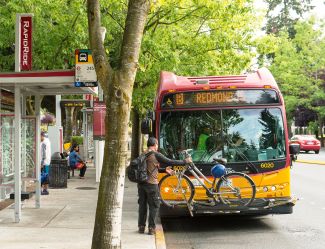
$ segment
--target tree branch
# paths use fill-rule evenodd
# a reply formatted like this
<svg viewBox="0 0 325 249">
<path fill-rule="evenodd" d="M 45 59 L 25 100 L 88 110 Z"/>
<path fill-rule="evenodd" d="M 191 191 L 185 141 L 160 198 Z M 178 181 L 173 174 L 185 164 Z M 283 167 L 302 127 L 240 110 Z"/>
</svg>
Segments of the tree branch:
<svg viewBox="0 0 325 249">
<path fill-rule="evenodd" d="M 190 16 L 192 16 L 193 13 L 205 7 L 203 6 L 199 6 L 201 7 L 198 7 L 189 12 L 183 16 L 173 21 L 169 22 L 158 22 L 158 24 L 169 25 L 171 25 L 178 22 L 183 20 Z"/>
<path fill-rule="evenodd" d="M 125 31 L 123 35 L 123 40 L 121 50 L 121 55 L 120 68 L 121 72 L 128 74 L 130 77 L 130 79 L 133 78 L 132 83 L 133 84 L 138 64 L 139 53 L 145 24 L 147 15 L 148 11 L 149 13 L 150 4 L 149 0 L 130 0 L 129 3 L 128 10 L 125 27 Z"/>
<path fill-rule="evenodd" d="M 124 29 L 124 28 L 122 24 L 116 20 L 114 16 L 108 11 L 104 12 L 111 17 L 118 25 L 123 31 Z"/>
<path fill-rule="evenodd" d="M 202 27 L 208 19 L 209 14 L 208 16 L 208 14 L 203 17 L 203 21 L 202 22 L 197 30 L 196 34 L 192 37 L 194 38 L 197 37 L 201 32 L 200 31 Z"/>
<path fill-rule="evenodd" d="M 187 13 L 181 17 L 173 21 L 169 22 L 162 22 L 160 21 L 171 13 L 171 10 L 169 10 L 163 15 L 161 16 L 160 14 L 164 11 L 159 11 L 152 17 L 150 19 L 147 23 L 146 27 L 145 28 L 145 32 L 149 30 L 150 28 L 154 27 L 154 32 L 159 24 L 167 25 L 171 25 L 178 22 L 183 20 L 190 16 L 192 16 L 192 14 L 200 9 L 204 8 L 206 6 L 200 6 Z M 154 20 L 153 19 L 154 17 L 158 17 Z M 185 9 L 183 8 L 177 7 L 180 9 Z"/>
<path fill-rule="evenodd" d="M 109 87 L 107 78 L 112 76 L 113 70 L 108 62 L 108 59 L 105 50 L 102 37 L 101 28 L 101 16 L 100 9 L 99 0 L 87 0 L 88 18 L 89 39 L 90 43 L 90 47 L 92 50 L 93 57 L 94 59 L 94 63 L 98 79 L 99 82 L 105 94 L 108 95 L 108 89 Z"/>
<path fill-rule="evenodd" d="M 58 58 L 58 54 L 62 51 L 62 48 L 66 41 L 68 41 L 69 38 L 71 34 L 70 32 L 67 32 L 67 34 L 62 40 L 60 43 L 60 44 L 56 51 L 55 56 L 54 56 L 52 61 L 53 61 L 54 64 L 55 59 Z M 74 30 L 74 28 L 80 15 L 80 13 L 78 13 L 75 17 L 73 21 L 71 26 L 71 30 Z"/>
<path fill-rule="evenodd" d="M 162 12 L 164 11 L 160 8 L 148 19 L 146 26 L 145 25 L 145 30 L 149 24 L 149 22 L 150 24 L 152 20 L 158 15 Z"/>
<path fill-rule="evenodd" d="M 159 11 L 152 17 L 151 18 L 147 23 L 146 27 L 145 28 L 145 32 L 149 30 L 151 27 L 156 25 L 159 21 L 161 19 L 167 16 L 171 11 L 170 10 L 168 11 L 163 15 L 161 17 L 160 14 L 164 11 Z M 154 17 L 157 17 L 157 19 L 153 20 Z"/>
</svg>

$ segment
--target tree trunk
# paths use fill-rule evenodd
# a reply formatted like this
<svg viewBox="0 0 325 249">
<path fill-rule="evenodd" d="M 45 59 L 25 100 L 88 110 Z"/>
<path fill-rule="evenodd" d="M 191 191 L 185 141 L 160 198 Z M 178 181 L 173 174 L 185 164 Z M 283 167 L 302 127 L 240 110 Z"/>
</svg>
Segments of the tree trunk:
<svg viewBox="0 0 325 249">
<path fill-rule="evenodd" d="M 79 127 L 78 124 L 78 117 L 79 111 L 82 109 L 79 107 L 74 107 L 72 117 L 72 123 L 73 125 L 72 130 L 72 134 L 73 136 L 77 136 L 78 134 Z"/>
<path fill-rule="evenodd" d="M 140 134 L 140 154 L 146 150 L 144 149 L 148 148 L 144 146 L 146 146 L 144 143 L 145 139 L 145 135 L 144 134 Z"/>
<path fill-rule="evenodd" d="M 288 120 L 287 124 L 288 136 L 289 140 L 292 136 L 292 130 L 291 132 L 292 121 Z"/>
<path fill-rule="evenodd" d="M 77 118 L 77 107 L 74 107 L 72 114 L 72 136 L 76 136 L 77 131 L 78 127 Z"/>
<path fill-rule="evenodd" d="M 128 127 L 131 107 L 133 86 L 135 78 L 145 22 L 149 9 L 149 0 L 129 0 L 128 9 L 121 51 L 120 65 L 118 70 L 114 72 L 108 62 L 100 31 L 101 24 L 100 15 L 100 8 L 98 0 L 87 0 L 88 14 L 88 24 L 91 47 L 98 79 L 105 95 L 106 103 L 106 132 L 104 156 L 99 189 L 95 223 L 92 242 L 92 249 L 121 249 L 121 228 L 123 196 L 124 192 L 125 167 L 127 156 L 127 149 Z"/>
<path fill-rule="evenodd" d="M 33 101 L 32 96 L 28 96 L 26 99 L 26 107 L 27 115 L 34 116 L 35 114 L 34 103 L 34 99 Z"/>
<path fill-rule="evenodd" d="M 67 142 L 71 142 L 72 132 L 73 119 L 73 115 L 74 109 L 76 107 L 65 107 L 65 112 L 66 116 L 65 123 L 65 136 L 64 141 Z"/>
<path fill-rule="evenodd" d="M 31 116 L 35 116 L 35 112 L 34 103 L 35 101 L 33 97 L 31 96 L 27 96 L 26 101 L 26 107 L 27 115 Z M 40 96 L 40 103 L 41 103 L 44 97 L 45 96 Z"/>
<path fill-rule="evenodd" d="M 138 157 L 140 153 L 140 142 L 141 138 L 140 123 L 140 119 L 139 114 L 137 110 L 133 109 L 131 113 L 132 123 L 132 134 L 131 153 L 131 160 L 132 160 Z"/>
<path fill-rule="evenodd" d="M 321 147 L 324 147 L 323 131 L 323 116 L 322 118 L 320 114 L 319 117 L 319 134 L 320 138 L 319 138 L 321 143 Z"/>
</svg>

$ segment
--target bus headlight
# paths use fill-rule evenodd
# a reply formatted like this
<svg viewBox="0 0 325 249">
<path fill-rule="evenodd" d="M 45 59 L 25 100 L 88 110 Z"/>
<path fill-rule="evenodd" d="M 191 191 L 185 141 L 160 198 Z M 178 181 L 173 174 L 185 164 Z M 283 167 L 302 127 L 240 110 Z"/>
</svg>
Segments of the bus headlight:
<svg viewBox="0 0 325 249">
<path fill-rule="evenodd" d="M 263 187 L 263 191 L 266 192 L 268 191 L 268 187 L 264 186 L 266 187 Z"/>
<path fill-rule="evenodd" d="M 271 190 L 274 191 L 276 190 L 276 186 L 271 186 Z"/>
</svg>

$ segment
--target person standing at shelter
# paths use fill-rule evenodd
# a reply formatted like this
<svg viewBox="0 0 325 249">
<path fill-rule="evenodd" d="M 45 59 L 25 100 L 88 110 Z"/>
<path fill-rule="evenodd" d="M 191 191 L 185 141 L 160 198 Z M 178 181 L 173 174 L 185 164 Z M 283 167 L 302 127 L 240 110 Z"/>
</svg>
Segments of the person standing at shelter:
<svg viewBox="0 0 325 249">
<path fill-rule="evenodd" d="M 168 165 L 184 165 L 188 163 L 192 162 L 191 158 L 187 158 L 184 160 L 172 160 L 166 157 L 162 154 L 158 152 L 158 142 L 156 138 L 150 137 L 147 142 L 148 150 L 145 152 L 147 156 L 147 166 L 148 178 L 147 182 L 138 184 L 138 195 L 139 199 L 138 201 L 139 207 L 138 228 L 139 233 L 144 233 L 146 225 L 147 215 L 147 210 L 149 205 L 149 216 L 148 221 L 149 225 L 148 234 L 154 235 L 156 226 L 155 223 L 156 216 L 160 205 L 159 195 L 158 180 L 158 171 L 165 172 L 169 174 L 173 174 L 171 167 L 167 167 L 164 169 L 160 169 L 160 163 Z"/>
<path fill-rule="evenodd" d="M 41 145 L 40 143 L 41 149 L 41 184 L 42 190 L 41 194 L 43 195 L 47 195 L 49 194 L 48 190 L 49 178 L 49 170 L 51 159 L 51 144 L 49 139 L 48 138 L 46 133 L 45 132 L 41 132 Z"/>
</svg>

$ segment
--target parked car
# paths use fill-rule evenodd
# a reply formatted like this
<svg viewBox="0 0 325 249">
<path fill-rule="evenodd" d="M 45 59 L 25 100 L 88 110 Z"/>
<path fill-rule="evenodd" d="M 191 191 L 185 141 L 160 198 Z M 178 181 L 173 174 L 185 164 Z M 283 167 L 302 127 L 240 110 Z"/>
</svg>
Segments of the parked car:
<svg viewBox="0 0 325 249">
<path fill-rule="evenodd" d="M 321 142 L 314 137 L 315 136 L 309 135 L 294 135 L 290 140 L 290 144 L 298 144 L 300 145 L 300 149 L 301 151 L 305 151 L 307 154 L 309 151 L 313 151 L 317 154 L 318 154 L 321 146 L 320 143 Z"/>
</svg>

